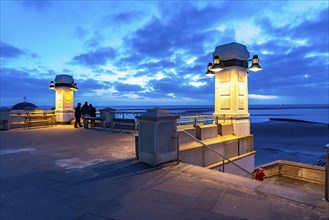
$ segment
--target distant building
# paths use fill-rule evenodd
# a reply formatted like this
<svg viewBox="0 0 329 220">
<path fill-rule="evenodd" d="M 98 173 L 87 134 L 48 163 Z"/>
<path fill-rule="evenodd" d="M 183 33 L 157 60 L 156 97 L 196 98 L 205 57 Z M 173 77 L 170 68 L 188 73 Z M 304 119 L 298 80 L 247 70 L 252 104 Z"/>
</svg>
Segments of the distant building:
<svg viewBox="0 0 329 220">
<path fill-rule="evenodd" d="M 11 110 L 29 110 L 38 109 L 38 108 L 35 104 L 28 102 L 23 102 L 15 104 L 12 108 L 11 106 Z"/>
</svg>

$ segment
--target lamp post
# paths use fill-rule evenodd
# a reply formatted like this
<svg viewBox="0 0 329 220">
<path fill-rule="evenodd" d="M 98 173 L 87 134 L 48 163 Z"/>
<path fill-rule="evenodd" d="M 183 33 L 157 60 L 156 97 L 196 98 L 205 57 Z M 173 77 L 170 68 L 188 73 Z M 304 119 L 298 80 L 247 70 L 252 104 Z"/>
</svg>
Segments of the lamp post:
<svg viewBox="0 0 329 220">
<path fill-rule="evenodd" d="M 213 63 L 208 63 L 208 69 L 206 73 L 207 76 L 215 76 L 215 107 L 214 116 L 221 122 L 229 120 L 233 125 L 233 131 L 236 136 L 244 136 L 250 134 L 250 123 L 249 119 L 250 115 L 248 111 L 248 85 L 247 76 L 248 62 L 252 60 L 252 64 L 249 69 L 251 71 L 258 71 L 262 69 L 259 64 L 259 60 L 257 55 L 254 55 L 252 59 L 249 59 L 250 54 L 244 45 L 234 42 L 232 43 L 226 44 L 216 47 L 216 48 L 213 54 Z"/>
<path fill-rule="evenodd" d="M 60 123 L 69 123 L 74 117 L 74 91 L 78 90 L 77 85 L 74 81 L 73 77 L 69 75 L 57 75 L 54 81 L 51 81 L 50 84 L 49 89 L 53 89 L 56 91 L 55 104 L 55 109 L 56 121 Z"/>
</svg>

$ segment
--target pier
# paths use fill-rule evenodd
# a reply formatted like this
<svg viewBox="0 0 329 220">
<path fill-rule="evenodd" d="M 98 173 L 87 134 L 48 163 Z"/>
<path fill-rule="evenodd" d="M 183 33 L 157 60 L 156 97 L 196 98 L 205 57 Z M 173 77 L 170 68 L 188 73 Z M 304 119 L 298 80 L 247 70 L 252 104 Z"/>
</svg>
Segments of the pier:
<svg viewBox="0 0 329 220">
<path fill-rule="evenodd" d="M 1 219 L 160 219 L 314 219 L 328 219 L 329 208 L 328 203 L 323 200 L 324 194 L 324 185 L 282 177 L 269 178 L 262 182 L 249 178 L 234 175 L 189 164 L 172 162 L 153 167 L 138 161 L 135 154 L 135 139 L 133 132 L 117 132 L 108 128 L 76 129 L 71 125 L 59 125 L 52 127 L 24 129 L 13 129 L 0 132 L 1 194 Z"/>
</svg>

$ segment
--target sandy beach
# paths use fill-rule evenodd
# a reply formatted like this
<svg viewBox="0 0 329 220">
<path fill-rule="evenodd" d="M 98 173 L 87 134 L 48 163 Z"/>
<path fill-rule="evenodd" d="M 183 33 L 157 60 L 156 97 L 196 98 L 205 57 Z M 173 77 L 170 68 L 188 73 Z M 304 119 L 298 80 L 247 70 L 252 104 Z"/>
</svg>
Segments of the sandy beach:
<svg viewBox="0 0 329 220">
<path fill-rule="evenodd" d="M 329 143 L 329 132 L 327 124 L 310 123 L 279 121 L 267 121 L 269 122 L 257 123 L 251 123 L 251 132 L 254 136 L 254 147 L 256 151 L 256 166 L 276 160 L 286 160 L 305 163 L 312 164 L 318 160 L 324 158 L 325 151 L 324 146 Z"/>
</svg>

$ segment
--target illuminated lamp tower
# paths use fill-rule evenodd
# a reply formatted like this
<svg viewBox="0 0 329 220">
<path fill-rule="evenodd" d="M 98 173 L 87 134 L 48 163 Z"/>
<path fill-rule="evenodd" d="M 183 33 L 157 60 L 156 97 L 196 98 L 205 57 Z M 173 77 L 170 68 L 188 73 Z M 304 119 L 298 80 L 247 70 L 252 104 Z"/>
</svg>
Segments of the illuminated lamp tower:
<svg viewBox="0 0 329 220">
<path fill-rule="evenodd" d="M 217 46 L 213 54 L 214 64 L 210 63 L 208 65 L 208 71 L 205 75 L 215 75 L 215 110 L 213 115 L 217 118 L 219 123 L 232 123 L 233 127 L 233 131 L 236 136 L 244 136 L 250 134 L 250 115 L 248 111 L 248 81 L 247 72 L 250 53 L 248 51 L 246 46 L 233 42 L 225 45 Z M 254 71 L 262 70 L 258 63 L 258 57 L 256 54 L 252 60 L 252 64 L 249 70 Z"/>
<path fill-rule="evenodd" d="M 55 109 L 56 121 L 59 123 L 64 123 L 62 124 L 69 123 L 73 118 L 74 120 L 74 91 L 78 89 L 77 85 L 74 81 L 73 77 L 69 75 L 57 75 L 55 79 L 55 82 L 51 81 L 49 88 L 56 90 L 55 104 L 56 102 Z"/>
</svg>

